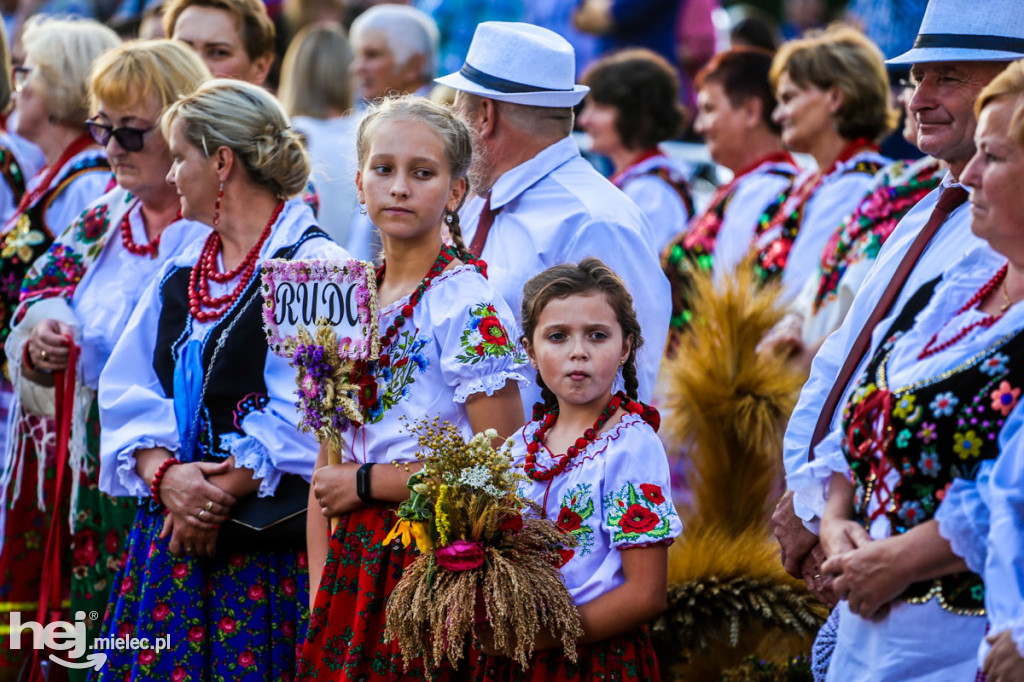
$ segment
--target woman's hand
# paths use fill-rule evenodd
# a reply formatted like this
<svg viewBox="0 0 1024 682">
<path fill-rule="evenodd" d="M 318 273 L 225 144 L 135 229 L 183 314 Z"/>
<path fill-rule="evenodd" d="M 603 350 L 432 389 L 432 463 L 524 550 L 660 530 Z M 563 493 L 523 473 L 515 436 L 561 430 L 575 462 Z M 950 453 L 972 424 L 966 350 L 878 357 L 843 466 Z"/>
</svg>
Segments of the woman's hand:
<svg viewBox="0 0 1024 682">
<path fill-rule="evenodd" d="M 216 551 L 216 544 L 218 533 L 218 529 L 209 530 L 199 529 L 181 520 L 176 514 L 168 513 L 165 517 L 164 525 L 159 536 L 162 539 L 170 536 L 168 547 L 170 552 L 176 556 L 191 555 L 213 557 Z"/>
<path fill-rule="evenodd" d="M 43 319 L 32 330 L 27 343 L 31 360 L 36 369 L 52 372 L 65 370 L 68 364 L 69 352 L 66 337 L 73 336 L 73 329 L 67 324 L 54 319 Z"/>
<path fill-rule="evenodd" d="M 321 510 L 322 515 L 326 517 L 334 517 L 358 508 L 362 503 L 356 492 L 356 474 L 360 466 L 357 462 L 325 465 L 317 469 L 311 478 L 312 494 Z M 371 481 L 371 495 L 373 490 Z"/>
<path fill-rule="evenodd" d="M 989 682 L 1013 682 L 1024 679 L 1024 660 L 1011 636 L 1011 630 L 1005 630 L 996 634 L 987 635 L 986 639 L 992 646 L 984 661 L 983 670 Z"/>
<path fill-rule="evenodd" d="M 834 517 L 826 514 L 821 520 L 819 537 L 826 556 L 830 558 L 856 549 L 872 542 L 870 536 L 861 524 L 853 520 Z"/>
<path fill-rule="evenodd" d="M 166 470 L 160 485 L 159 492 L 161 501 L 171 513 L 178 517 L 176 524 L 184 524 L 200 530 L 210 531 L 216 529 L 229 518 L 230 509 L 237 502 L 236 498 L 212 483 L 206 480 L 208 476 L 225 473 L 232 468 L 230 461 L 215 462 L 197 462 L 173 465 Z"/>
<path fill-rule="evenodd" d="M 757 348 L 758 352 L 767 352 L 777 356 L 788 357 L 798 354 L 803 348 L 803 327 L 804 319 L 801 313 L 789 312 L 779 322 L 766 333 Z"/>
<path fill-rule="evenodd" d="M 847 600 L 851 612 L 867 619 L 879 620 L 887 615 L 889 603 L 900 595 L 912 582 L 906 572 L 905 558 L 897 551 L 898 545 L 892 542 L 893 537 L 881 540 L 871 541 L 855 549 L 830 557 L 822 567 L 823 574 L 833 577 L 833 589 L 838 598 Z"/>
</svg>

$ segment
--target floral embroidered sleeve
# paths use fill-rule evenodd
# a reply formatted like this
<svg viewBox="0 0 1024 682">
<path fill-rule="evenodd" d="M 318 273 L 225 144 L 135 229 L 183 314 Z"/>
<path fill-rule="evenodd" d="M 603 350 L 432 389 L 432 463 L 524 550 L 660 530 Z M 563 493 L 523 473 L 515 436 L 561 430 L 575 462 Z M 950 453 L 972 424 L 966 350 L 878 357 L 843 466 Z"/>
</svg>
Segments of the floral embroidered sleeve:
<svg viewBox="0 0 1024 682">
<path fill-rule="evenodd" d="M 439 344 L 441 371 L 448 384 L 455 387 L 455 401 L 464 402 L 470 395 L 483 392 L 489 395 L 502 388 L 510 379 L 525 383 L 525 377 L 520 371 L 525 362 L 525 355 L 517 339 L 518 333 L 514 317 L 508 306 L 480 274 L 466 272 L 446 282 L 442 288 L 428 293 L 433 326 Z"/>
<path fill-rule="evenodd" d="M 670 471 L 664 448 L 652 429 L 639 421 L 628 428 L 628 433 L 618 439 L 607 449 L 602 504 L 604 530 L 609 534 L 611 546 L 619 549 L 658 543 L 671 543 L 682 531 L 681 522 L 670 497 Z"/>
<path fill-rule="evenodd" d="M 15 326 L 22 321 L 29 307 L 40 300 L 59 296 L 69 299 L 88 268 L 101 253 L 109 235 L 111 226 L 110 207 L 111 196 L 107 194 L 87 209 L 59 236 L 45 253 L 33 263 L 22 283 L 20 295 L 20 307 L 16 310 L 13 322 Z M 131 200 L 131 195 L 121 190 L 117 190 Z"/>
</svg>

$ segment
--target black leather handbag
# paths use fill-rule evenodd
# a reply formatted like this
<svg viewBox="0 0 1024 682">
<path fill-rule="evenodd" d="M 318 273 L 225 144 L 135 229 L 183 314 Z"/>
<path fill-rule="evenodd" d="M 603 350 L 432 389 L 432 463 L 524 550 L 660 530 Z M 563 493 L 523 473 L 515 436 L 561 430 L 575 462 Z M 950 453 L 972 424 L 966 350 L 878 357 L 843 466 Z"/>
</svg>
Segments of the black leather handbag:
<svg viewBox="0 0 1024 682">
<path fill-rule="evenodd" d="M 237 552 L 295 551 L 306 549 L 306 514 L 308 506 L 309 484 L 301 476 L 294 474 L 283 474 L 273 496 L 259 497 L 256 491 L 239 500 L 231 510 L 230 517 L 220 528 L 217 541 L 217 553 L 222 555 Z"/>
</svg>

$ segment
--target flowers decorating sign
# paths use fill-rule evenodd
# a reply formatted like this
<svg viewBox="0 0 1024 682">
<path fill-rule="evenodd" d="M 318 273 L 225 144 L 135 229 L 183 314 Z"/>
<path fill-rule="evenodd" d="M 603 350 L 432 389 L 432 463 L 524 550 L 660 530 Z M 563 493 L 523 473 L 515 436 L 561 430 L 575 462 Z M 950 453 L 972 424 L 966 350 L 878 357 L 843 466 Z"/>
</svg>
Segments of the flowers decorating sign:
<svg viewBox="0 0 1024 682">
<path fill-rule="evenodd" d="M 297 371 L 297 407 L 302 416 L 301 429 L 315 435 L 320 443 L 330 443 L 329 462 L 336 463 L 340 458 L 341 434 L 349 422 L 359 425 L 364 419 L 359 402 L 360 385 L 353 381 L 353 368 L 378 359 L 381 347 L 378 326 L 377 294 L 375 273 L 371 264 L 355 260 L 292 260 L 270 259 L 263 264 L 262 283 L 264 325 L 271 351 L 289 359 Z"/>
</svg>

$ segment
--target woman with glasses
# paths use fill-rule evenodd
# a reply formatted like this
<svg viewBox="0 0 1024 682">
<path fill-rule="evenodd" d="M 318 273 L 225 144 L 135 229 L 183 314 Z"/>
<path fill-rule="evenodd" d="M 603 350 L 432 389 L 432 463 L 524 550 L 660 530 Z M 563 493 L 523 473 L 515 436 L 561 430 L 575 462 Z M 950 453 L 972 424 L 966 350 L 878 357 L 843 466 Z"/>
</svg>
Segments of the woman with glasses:
<svg viewBox="0 0 1024 682">
<path fill-rule="evenodd" d="M 13 330 L 7 342 L 13 377 L 43 387 L 53 371 L 75 371 L 78 387 L 73 434 L 79 434 L 70 473 L 73 508 L 71 547 L 71 612 L 104 612 L 126 536 L 135 515 L 136 503 L 126 498 L 112 498 L 98 491 L 99 417 L 95 398 L 99 376 L 141 294 L 163 264 L 210 231 L 204 224 L 181 218 L 178 194 L 165 180 L 171 164 L 170 151 L 158 125 L 161 114 L 178 96 L 190 93 L 209 77 L 208 69 L 189 46 L 167 40 L 126 43 L 98 58 L 93 68 L 91 84 L 93 117 L 87 122 L 92 138 L 105 149 L 118 185 L 89 206 L 32 267 L 22 285 L 21 302 L 14 315 Z M 69 367 L 67 337 L 74 337 L 81 350 L 77 366 Z M 101 622 L 91 619 L 85 624 L 91 641 Z M 30 406 L 19 404 L 18 417 L 26 420 Z"/>
<path fill-rule="evenodd" d="M 317 226 L 311 210 L 297 197 L 308 181 L 310 166 L 302 141 L 277 101 L 262 88 L 236 80 L 214 79 L 170 107 L 160 120 L 173 159 L 168 178 L 180 196 L 183 217 L 213 226 L 209 236 L 166 264 L 144 292 L 101 375 L 99 395 L 102 423 L 100 488 L 119 498 L 149 497 L 138 509 L 112 593 L 104 635 L 170 639 L 170 647 L 161 651 L 110 651 L 110 659 L 92 680 L 161 679 L 213 682 L 227 680 L 276 682 L 292 679 L 307 620 L 308 580 L 305 536 L 240 542 L 239 525 L 231 519 L 244 497 L 261 507 L 278 502 L 306 507 L 309 489 L 297 480 L 311 477 L 318 452 L 315 439 L 297 431 L 295 371 L 286 358 L 270 353 L 264 328 L 261 274 L 265 258 L 348 258 Z"/>
<path fill-rule="evenodd" d="M 82 211 L 106 191 L 112 178 L 105 153 L 88 134 L 85 123 L 89 110 L 88 76 L 93 60 L 119 43 L 116 33 L 96 22 L 41 19 L 27 24 L 22 39 L 25 56 L 24 69 L 17 72 L 15 133 L 38 145 L 45 157 L 45 166 L 30 180 L 13 216 L 0 230 L 0 343 L 7 338 L 23 280 L 30 266 Z M 44 395 L 37 413 L 17 426 L 5 417 L 0 433 L 1 453 L 13 449 L 0 468 L 0 503 L 5 511 L 0 517 L 5 523 L 0 539 L 0 628 L 6 623 L 10 612 L 34 613 L 40 583 L 42 550 L 54 511 L 56 481 L 52 475 L 56 453 L 51 396 Z M 26 648 L 0 653 L 0 674 L 5 665 L 16 666 Z M 0 406 L 7 407 L 12 399 L 12 384 L 0 379 Z M 18 371 L 0 350 L 0 365 L 9 365 L 0 376 Z M 57 514 L 66 519 L 67 508 Z"/>
</svg>

